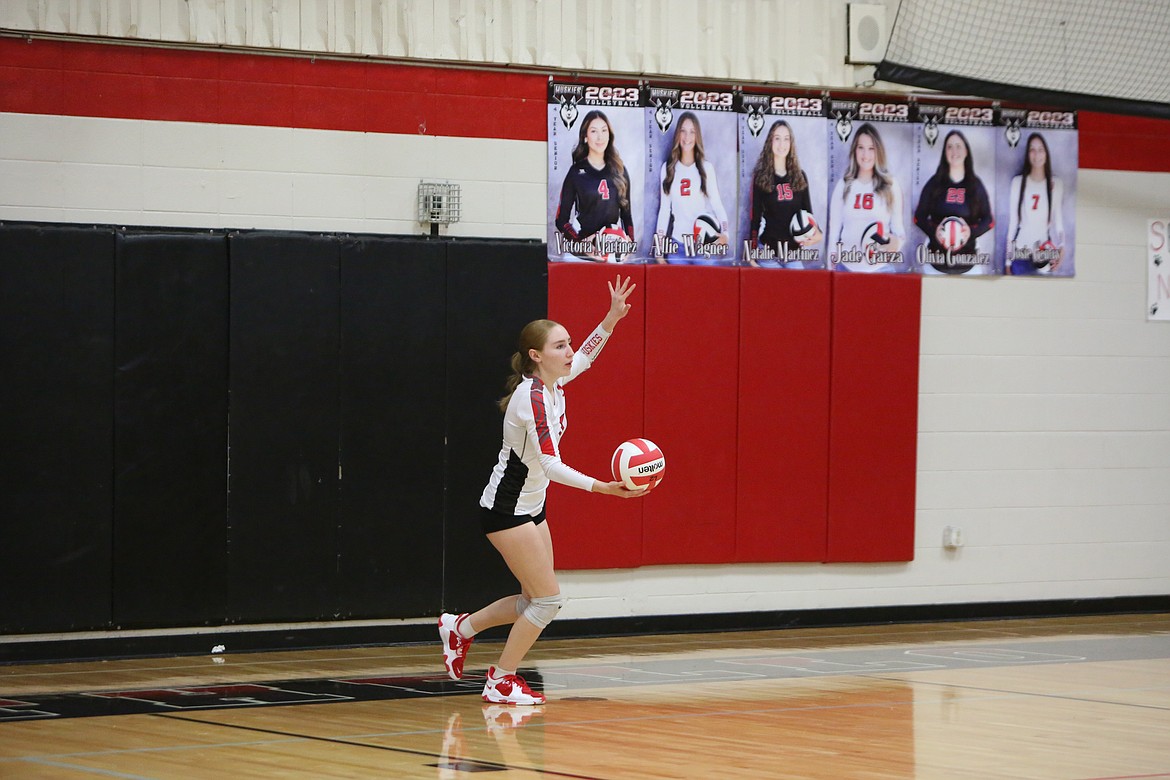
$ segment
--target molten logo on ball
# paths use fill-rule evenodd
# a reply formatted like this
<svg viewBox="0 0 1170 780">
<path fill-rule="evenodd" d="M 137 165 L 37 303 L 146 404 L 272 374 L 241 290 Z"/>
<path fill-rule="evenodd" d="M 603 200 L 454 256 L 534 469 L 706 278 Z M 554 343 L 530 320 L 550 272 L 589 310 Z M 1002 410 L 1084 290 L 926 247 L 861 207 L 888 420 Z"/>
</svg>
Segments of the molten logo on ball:
<svg viewBox="0 0 1170 780">
<path fill-rule="evenodd" d="M 663 478 L 665 466 L 664 456 L 660 448 L 652 442 L 642 437 L 623 442 L 614 452 L 611 465 L 614 479 L 622 482 L 629 490 L 640 490 L 655 486 Z"/>
</svg>

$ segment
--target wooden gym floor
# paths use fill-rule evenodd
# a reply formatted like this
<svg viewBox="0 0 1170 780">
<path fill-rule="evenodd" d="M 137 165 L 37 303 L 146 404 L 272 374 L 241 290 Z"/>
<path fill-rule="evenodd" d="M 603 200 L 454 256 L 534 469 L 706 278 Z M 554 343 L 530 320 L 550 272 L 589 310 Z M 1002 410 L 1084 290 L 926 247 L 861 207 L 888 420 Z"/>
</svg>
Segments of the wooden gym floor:
<svg viewBox="0 0 1170 780">
<path fill-rule="evenodd" d="M 546 689 L 550 702 L 536 709 L 489 706 L 478 698 L 485 666 L 494 661 L 501 645 L 481 639 L 472 647 L 465 683 L 451 683 L 443 676 L 438 645 L 385 647 L 0 666 L 0 778 L 583 778 L 603 780 L 662 778 L 861 778 L 1128 780 L 1170 777 L 1170 615 L 1134 615 L 541 641 L 530 656 L 526 675 Z"/>
</svg>

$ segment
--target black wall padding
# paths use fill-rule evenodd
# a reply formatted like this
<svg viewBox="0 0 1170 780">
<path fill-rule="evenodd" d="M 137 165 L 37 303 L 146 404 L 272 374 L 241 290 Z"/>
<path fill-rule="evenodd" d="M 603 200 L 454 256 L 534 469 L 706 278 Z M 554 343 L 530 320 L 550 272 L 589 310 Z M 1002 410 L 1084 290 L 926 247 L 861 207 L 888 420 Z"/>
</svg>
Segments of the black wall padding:
<svg viewBox="0 0 1170 780">
<path fill-rule="evenodd" d="M 231 276 L 230 327 L 230 435 L 228 517 L 228 617 L 230 621 L 254 622 L 332 618 L 336 608 L 338 469 L 339 242 L 336 238 L 259 232 L 228 235 Z"/>
<path fill-rule="evenodd" d="M 225 235 L 120 233 L 117 244 L 115 363 L 114 621 L 122 627 L 218 624 L 225 614 L 228 337 L 228 261 Z"/>
<path fill-rule="evenodd" d="M 455 611 L 473 611 L 496 598 L 517 592 L 516 583 L 480 529 L 477 503 L 498 456 L 502 434 L 502 417 L 495 404 L 502 394 L 520 329 L 529 321 L 547 316 L 547 255 L 543 244 L 456 242 L 448 245 L 447 323 L 447 463 L 446 554 L 443 597 L 444 608 Z"/>
<path fill-rule="evenodd" d="M 111 567 L 114 274 L 114 234 L 112 229 L 48 228 L 0 224 L 0 408 L 0 445 L 4 466 L 0 471 L 0 632 L 64 631 L 102 627 L 110 623 Z"/>
<path fill-rule="evenodd" d="M 443 475 L 446 392 L 446 248 L 442 243 L 413 240 L 354 239 L 343 242 L 341 258 L 341 513 L 338 532 L 339 585 L 342 616 L 364 618 L 436 615 L 440 605 L 443 551 Z"/>
</svg>

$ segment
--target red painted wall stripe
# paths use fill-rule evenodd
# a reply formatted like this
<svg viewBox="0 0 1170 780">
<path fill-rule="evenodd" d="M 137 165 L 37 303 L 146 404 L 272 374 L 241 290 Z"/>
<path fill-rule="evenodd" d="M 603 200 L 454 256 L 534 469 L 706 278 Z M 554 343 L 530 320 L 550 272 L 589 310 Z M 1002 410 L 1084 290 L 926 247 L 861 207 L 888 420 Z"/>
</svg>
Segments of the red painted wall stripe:
<svg viewBox="0 0 1170 780">
<path fill-rule="evenodd" d="M 234 124 L 367 132 L 546 141 L 546 77 L 539 75 L 407 65 L 386 62 L 313 59 L 306 56 L 286 56 L 0 37 L 0 112 Z"/>
<path fill-rule="evenodd" d="M 442 68 L 367 60 L 332 60 L 299 56 L 271 55 L 130 45 L 0 37 L 0 112 L 27 113 L 278 126 L 369 132 L 400 133 L 542 141 L 548 137 L 545 125 L 546 77 L 497 69 Z M 1136 171 L 1170 172 L 1170 156 L 1164 154 L 1161 141 L 1170 135 L 1170 121 L 1090 112 L 1080 112 L 1080 167 Z"/>
<path fill-rule="evenodd" d="M 1081 112 L 1078 116 L 1079 130 L 1080 167 L 1097 169 L 1154 172 L 1170 172 L 1170 156 L 1165 153 L 1165 139 L 1170 138 L 1170 120 L 1165 120 L 1087 112 Z"/>
</svg>

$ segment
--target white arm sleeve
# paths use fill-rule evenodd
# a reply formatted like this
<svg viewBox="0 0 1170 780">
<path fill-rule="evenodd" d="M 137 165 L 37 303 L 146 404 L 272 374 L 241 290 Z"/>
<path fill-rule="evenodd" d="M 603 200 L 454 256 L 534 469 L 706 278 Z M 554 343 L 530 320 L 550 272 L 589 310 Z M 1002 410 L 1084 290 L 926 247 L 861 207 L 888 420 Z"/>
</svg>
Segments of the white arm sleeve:
<svg viewBox="0 0 1170 780">
<path fill-rule="evenodd" d="M 892 180 L 891 184 L 892 196 L 891 200 L 890 231 L 894 236 L 905 237 L 905 232 L 903 214 L 903 197 L 901 188 L 899 184 L 896 180 Z"/>
<path fill-rule="evenodd" d="M 538 409 L 534 399 L 524 405 L 524 410 L 520 416 L 525 427 L 526 447 L 531 447 L 534 452 L 539 453 L 538 460 L 541 468 L 549 480 L 591 492 L 594 479 L 577 471 L 563 462 L 560 456 L 558 443 L 549 428 L 549 421 L 544 417 L 543 408 Z M 512 426 L 517 423 L 508 421 Z"/>
<path fill-rule="evenodd" d="M 830 244 L 840 243 L 843 230 L 845 214 L 844 209 L 844 181 L 839 178 L 833 189 L 829 205 L 829 217 L 831 225 L 831 232 L 835 238 Z"/>
<path fill-rule="evenodd" d="M 708 197 L 715 212 L 715 215 L 720 224 L 722 232 L 727 232 L 729 226 L 727 214 L 721 199 L 718 188 L 716 173 L 713 165 L 703 162 L 707 177 Z"/>
<path fill-rule="evenodd" d="M 1063 246 L 1065 238 L 1063 220 L 1063 182 L 1058 178 L 1054 178 L 1053 183 L 1051 210 L 1051 223 L 1052 229 L 1049 237 L 1053 242 L 1059 246 Z"/>
<path fill-rule="evenodd" d="M 665 234 L 667 229 L 671 210 L 670 195 L 662 191 L 662 183 L 664 182 L 666 173 L 666 164 L 664 163 L 660 170 L 658 193 L 660 200 L 656 229 L 656 233 Z"/>
<path fill-rule="evenodd" d="M 571 371 L 569 376 L 559 379 L 558 383 L 562 386 L 578 376 L 590 367 L 607 342 L 611 334 L 605 330 L 600 323 L 582 344 L 574 354 Z"/>
<path fill-rule="evenodd" d="M 1007 234 L 1007 241 L 1006 245 L 1008 262 L 1012 261 L 1011 250 L 1019 229 L 1019 216 L 1018 212 L 1020 193 L 1020 189 L 1023 185 L 1023 177 L 1018 175 L 1011 180 L 1009 199 L 1009 220 Z"/>
</svg>

